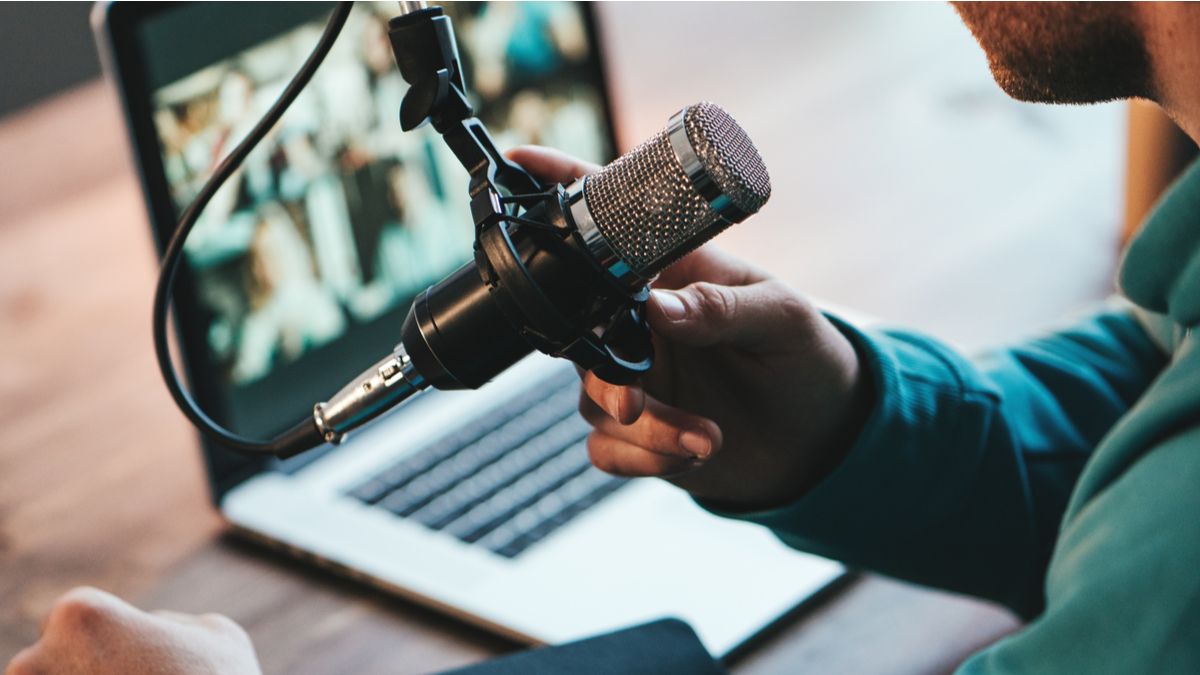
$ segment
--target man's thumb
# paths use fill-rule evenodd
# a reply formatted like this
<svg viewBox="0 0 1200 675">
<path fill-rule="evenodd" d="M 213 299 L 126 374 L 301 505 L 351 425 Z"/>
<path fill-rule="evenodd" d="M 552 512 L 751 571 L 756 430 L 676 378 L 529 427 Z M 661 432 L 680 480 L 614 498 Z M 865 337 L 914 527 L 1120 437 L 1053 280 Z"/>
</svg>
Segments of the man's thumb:
<svg viewBox="0 0 1200 675">
<path fill-rule="evenodd" d="M 678 290 L 653 290 L 648 306 L 648 321 L 653 331 L 669 340 L 690 346 L 703 347 L 726 343 L 752 347 L 778 336 L 795 337 L 798 331 L 797 318 L 810 310 L 806 302 L 785 286 L 775 281 L 766 281 L 744 286 L 726 286 L 700 281 Z"/>
</svg>

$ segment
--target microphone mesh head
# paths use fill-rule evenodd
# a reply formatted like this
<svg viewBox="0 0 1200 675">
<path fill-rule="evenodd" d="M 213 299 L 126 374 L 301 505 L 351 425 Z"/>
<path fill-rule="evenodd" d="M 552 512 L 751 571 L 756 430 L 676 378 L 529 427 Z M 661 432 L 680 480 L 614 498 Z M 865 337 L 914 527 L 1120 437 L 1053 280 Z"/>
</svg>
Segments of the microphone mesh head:
<svg viewBox="0 0 1200 675">
<path fill-rule="evenodd" d="M 758 211 L 770 196 L 770 180 L 760 155 L 740 125 L 719 106 L 704 101 L 686 108 L 682 119 L 689 146 L 708 177 L 741 214 L 733 220 L 721 216 L 702 195 L 680 161 L 666 128 L 588 178 L 584 185 L 586 203 L 596 225 L 616 254 L 642 277 L 648 279 L 734 223 Z"/>
</svg>

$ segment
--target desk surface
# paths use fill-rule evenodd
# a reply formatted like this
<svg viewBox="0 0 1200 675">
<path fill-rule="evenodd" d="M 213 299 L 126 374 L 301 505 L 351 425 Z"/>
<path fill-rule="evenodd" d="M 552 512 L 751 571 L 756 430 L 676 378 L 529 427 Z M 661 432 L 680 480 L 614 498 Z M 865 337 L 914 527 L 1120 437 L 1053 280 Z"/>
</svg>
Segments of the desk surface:
<svg viewBox="0 0 1200 675">
<path fill-rule="evenodd" d="M 151 607 L 225 612 L 248 627 L 267 672 L 423 672 L 473 661 L 513 649 L 515 645 L 422 608 L 328 575 L 223 535 L 223 525 L 208 503 L 194 437 L 158 380 L 152 358 L 149 321 L 155 267 L 138 188 L 126 158 L 117 110 L 109 92 L 96 83 L 0 123 L 0 420 L 0 634 L 0 661 L 36 638 L 38 620 L 56 596 L 78 583 L 100 586 Z M 732 231 L 726 245 L 792 281 L 835 301 L 933 329 L 967 343 L 1005 321 L 1027 328 L 1108 291 L 1118 220 L 1119 159 L 1072 151 L 1074 125 L 1020 113 L 1039 135 L 1067 127 L 1047 156 L 1053 159 L 1011 175 L 1001 194 L 1067 172 L 1071 199 L 1051 213 L 1038 192 L 1025 190 L 1037 218 L 1015 219 L 1011 205 L 999 212 L 973 178 L 956 177 L 962 168 L 937 161 L 985 151 L 960 133 L 946 153 L 927 148 L 916 168 L 949 195 L 931 211 L 918 189 L 888 200 L 888 219 L 922 221 L 916 235 L 878 224 L 879 205 L 831 190 L 829 181 L 852 176 L 858 190 L 877 194 L 907 172 L 913 135 L 895 141 L 855 105 L 863 91 L 893 87 L 873 77 L 852 85 L 780 58 L 779 77 L 809 77 L 829 91 L 828 106 L 803 110 L 811 124 L 802 126 L 759 93 L 729 83 L 734 111 L 764 147 L 777 185 L 798 187 L 778 196 L 783 205 L 763 214 L 754 236 Z M 1009 614 L 982 603 L 866 575 L 859 577 L 784 624 L 733 664 L 743 673 L 848 672 L 947 672 L 967 654 L 1016 626 Z M 690 98 L 695 86 L 661 86 L 655 64 L 626 49 L 614 64 L 626 144 L 657 129 L 657 112 Z M 821 29 L 823 13 L 838 12 L 837 21 L 854 21 L 861 8 L 774 6 L 760 11 L 789 13 L 785 20 L 764 20 L 763 44 L 784 50 L 797 42 L 794 28 Z M 637 44 L 648 24 L 624 15 L 648 10 L 618 5 L 605 10 L 624 44 Z M 848 117 L 862 130 L 844 153 L 806 162 L 786 161 L 798 143 L 822 152 L 844 139 Z M 1029 147 L 1009 140 L 992 140 L 991 188 Z M 880 43 L 895 16 L 870 16 L 863 33 L 829 58 Z M 945 16 L 935 15 L 915 50 L 951 45 Z M 1116 126 L 1114 113 L 1064 113 L 1090 133 Z M 1094 223 L 1048 234 L 1042 221 L 1069 209 Z M 1064 267 L 1079 270 L 1081 283 L 1030 296 L 1021 287 L 1065 278 Z M 968 313 L 963 287 L 993 294 L 987 316 Z M 974 244 L 957 236 L 959 219 L 979 216 L 987 226 Z M 807 204 L 806 220 L 837 225 L 788 234 L 797 207 Z M 967 98 L 950 106 L 999 106 L 993 116 L 1012 112 L 1001 104 Z M 683 62 L 716 58 L 699 41 Z M 873 230 L 841 229 L 841 225 L 878 218 Z M 1019 271 L 1019 282 L 995 284 L 1004 269 Z M 945 12 L 927 7 L 875 9 L 879 12 Z M 801 268 L 794 251 L 823 251 Z M 850 68 L 855 62 L 825 59 L 823 69 Z M 798 244 L 781 252 L 777 242 L 785 235 Z M 912 102 L 900 96 L 895 110 L 911 112 Z M 947 290 L 946 273 L 964 281 Z M 727 20 L 705 24 L 731 30 Z M 715 6 L 732 18 L 739 10 Z"/>
</svg>

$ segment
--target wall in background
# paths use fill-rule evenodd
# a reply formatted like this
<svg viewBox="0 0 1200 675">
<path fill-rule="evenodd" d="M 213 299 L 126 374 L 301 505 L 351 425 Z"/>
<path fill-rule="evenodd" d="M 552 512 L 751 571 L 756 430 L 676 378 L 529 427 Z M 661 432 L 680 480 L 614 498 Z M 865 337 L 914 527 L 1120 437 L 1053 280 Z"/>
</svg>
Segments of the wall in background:
<svg viewBox="0 0 1200 675">
<path fill-rule="evenodd" d="M 0 63 L 4 64 L 0 82 L 0 116 L 4 116 L 63 90 L 99 76 L 100 67 L 89 25 L 89 15 L 93 3 L 85 2 L 0 2 Z"/>
<path fill-rule="evenodd" d="M 718 245 L 753 262 L 823 302 L 857 309 L 892 323 L 920 329 L 970 349 L 1019 339 L 1113 293 L 1122 219 L 1127 104 L 1052 106 L 1017 102 L 1007 97 L 992 79 L 983 52 L 947 3 L 733 3 L 715 2 L 681 12 L 676 3 L 601 3 L 622 138 L 627 147 L 658 131 L 678 107 L 706 98 L 724 105 L 743 126 L 761 152 L 774 184 L 771 200 L 755 218 L 720 235 Z"/>
</svg>

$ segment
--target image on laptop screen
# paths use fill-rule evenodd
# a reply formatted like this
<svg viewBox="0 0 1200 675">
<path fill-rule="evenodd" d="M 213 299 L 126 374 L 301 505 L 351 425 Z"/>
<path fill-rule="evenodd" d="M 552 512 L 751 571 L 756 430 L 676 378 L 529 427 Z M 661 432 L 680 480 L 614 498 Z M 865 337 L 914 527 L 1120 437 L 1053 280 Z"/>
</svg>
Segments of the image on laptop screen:
<svg viewBox="0 0 1200 675">
<path fill-rule="evenodd" d="M 210 203 L 185 246 L 211 379 L 225 405 L 225 423 L 245 434 L 269 433 L 294 419 L 392 346 L 413 296 L 469 259 L 473 233 L 466 192 L 467 175 L 433 129 L 402 132 L 397 115 L 406 86 L 395 65 L 385 30 L 395 3 L 360 3 L 328 57 L 284 117 Z M 218 3 L 217 8 L 197 4 L 166 12 L 143 24 L 139 38 L 147 69 L 153 118 L 168 187 L 176 210 L 182 213 L 213 170 L 271 105 L 315 44 L 329 10 L 327 4 Z M 454 22 L 472 103 L 502 149 L 528 143 L 549 145 L 601 164 L 613 155 L 611 134 L 585 17 L 577 4 L 551 3 L 447 3 L 445 9 Z"/>
</svg>

